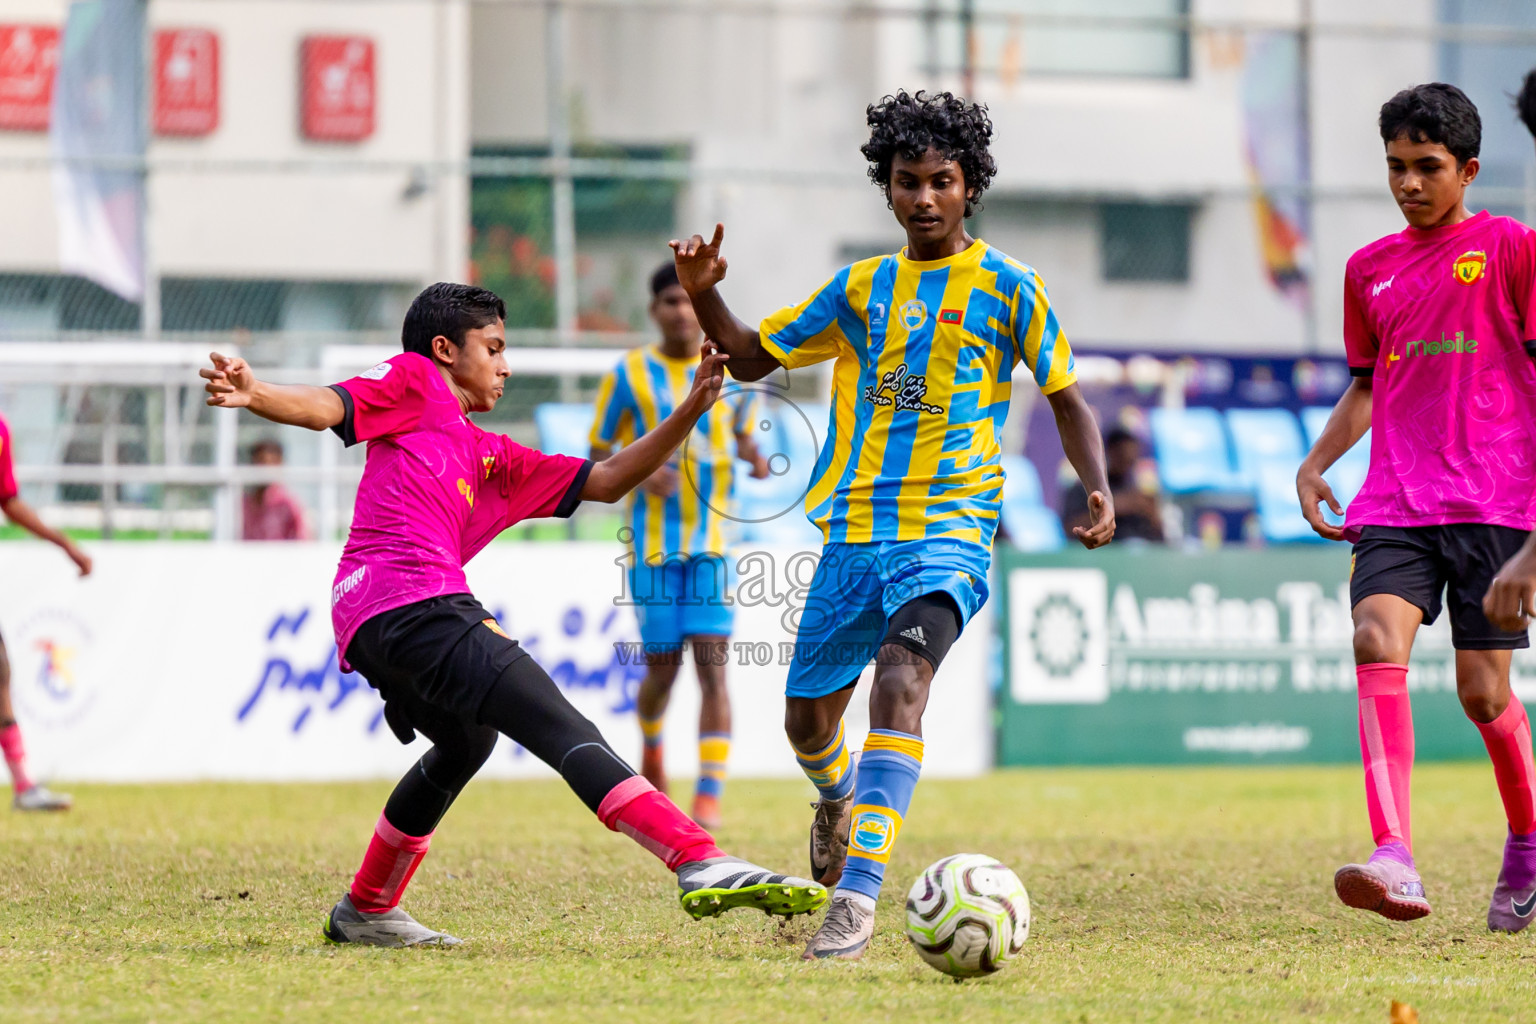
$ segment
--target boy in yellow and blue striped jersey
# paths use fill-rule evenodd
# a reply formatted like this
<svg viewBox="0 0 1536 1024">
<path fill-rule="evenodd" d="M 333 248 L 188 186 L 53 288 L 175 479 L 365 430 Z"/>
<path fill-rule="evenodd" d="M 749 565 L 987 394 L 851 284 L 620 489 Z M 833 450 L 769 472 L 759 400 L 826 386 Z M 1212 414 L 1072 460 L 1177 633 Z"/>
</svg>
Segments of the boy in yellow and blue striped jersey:
<svg viewBox="0 0 1536 1024">
<path fill-rule="evenodd" d="M 702 697 L 699 739 L 700 770 L 691 816 L 706 828 L 718 827 L 730 743 L 730 704 L 725 682 L 726 646 L 733 624 L 733 610 L 724 600 L 734 571 L 725 555 L 734 484 L 734 462 L 738 457 L 752 464 L 752 476 L 763 479 L 769 470 L 752 437 L 756 406 L 752 393 L 737 386 L 726 391 L 670 462 L 631 494 L 626 534 L 630 552 L 630 589 L 637 613 L 648 671 L 636 699 L 643 739 L 642 775 L 665 792 L 662 735 L 664 716 L 686 641 L 691 641 Z M 658 343 L 633 349 L 601 383 L 591 435 L 592 457 L 599 461 L 653 428 L 690 392 L 703 337 L 686 292 L 680 287 L 673 263 L 666 263 L 652 275 L 650 313 L 662 336 Z"/>
<path fill-rule="evenodd" d="M 1072 353 L 1038 273 L 966 233 L 965 221 L 996 170 L 987 148 L 993 128 L 984 108 L 952 96 L 899 93 L 867 108 L 869 176 L 884 192 L 908 239 L 903 251 L 847 266 L 806 300 L 751 327 L 733 317 L 716 287 L 726 274 L 720 224 L 708 243 L 700 236 L 672 243 L 679 277 L 707 334 L 731 357 L 727 370 L 739 380 L 756 380 L 774 371 L 835 359 L 827 440 L 810 475 L 805 513 L 823 532 L 825 547 L 807 595 L 787 684 L 786 731 L 804 770 L 821 792 L 811 833 L 812 877 L 838 890 L 804 957 L 858 959 L 873 935 L 875 899 L 922 766 L 921 718 L 936 667 L 988 595 L 987 577 L 1004 481 L 999 441 L 1016 367 L 1022 365 L 1053 407 L 1066 454 L 1090 493 L 1090 524 L 1072 531 L 1087 548 L 1099 547 L 1114 536 L 1114 516 L 1098 426 L 1075 381 Z M 856 765 L 845 747 L 842 718 L 856 681 L 869 660 L 876 661 L 868 739 Z"/>
</svg>

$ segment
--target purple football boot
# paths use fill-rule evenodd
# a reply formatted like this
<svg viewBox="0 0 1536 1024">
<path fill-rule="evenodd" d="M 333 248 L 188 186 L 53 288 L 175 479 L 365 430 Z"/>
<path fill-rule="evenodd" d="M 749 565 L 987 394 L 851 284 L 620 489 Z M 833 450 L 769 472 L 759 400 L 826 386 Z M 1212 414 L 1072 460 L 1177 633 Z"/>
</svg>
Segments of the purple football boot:
<svg viewBox="0 0 1536 1024">
<path fill-rule="evenodd" d="M 1502 932 L 1519 932 L 1530 924 L 1536 912 L 1536 833 L 1517 835 L 1511 832 L 1506 841 L 1503 862 L 1493 894 L 1487 918 L 1489 930 Z"/>
<path fill-rule="evenodd" d="M 1373 911 L 1394 921 L 1412 921 L 1427 916 L 1431 909 L 1409 850 L 1402 843 L 1392 842 L 1379 847 L 1365 864 L 1348 864 L 1336 871 L 1334 882 L 1337 894 L 1344 904 L 1354 908 Z"/>
</svg>

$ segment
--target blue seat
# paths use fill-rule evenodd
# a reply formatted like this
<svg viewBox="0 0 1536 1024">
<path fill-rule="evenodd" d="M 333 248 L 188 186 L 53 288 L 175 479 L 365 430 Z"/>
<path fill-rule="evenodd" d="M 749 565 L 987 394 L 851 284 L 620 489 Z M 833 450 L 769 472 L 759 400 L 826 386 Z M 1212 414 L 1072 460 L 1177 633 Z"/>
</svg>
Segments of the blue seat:
<svg viewBox="0 0 1536 1024">
<path fill-rule="evenodd" d="M 1043 488 L 1039 473 L 1033 462 L 1024 456 L 1014 455 L 1003 455 L 999 461 L 1006 476 L 1003 499 L 1003 503 L 1018 502 L 1026 504 L 1039 505 L 1043 503 Z"/>
<path fill-rule="evenodd" d="M 1173 494 L 1190 494 L 1206 491 L 1244 490 L 1244 480 L 1234 472 L 1228 452 L 1227 434 L 1220 414 L 1211 408 L 1157 409 L 1151 411 L 1151 422 L 1153 445 L 1163 489 Z"/>
<path fill-rule="evenodd" d="M 1315 445 L 1333 411 L 1331 407 L 1310 406 L 1302 409 L 1300 415 L 1308 448 Z"/>
<path fill-rule="evenodd" d="M 1015 503 L 1005 502 L 1000 510 L 1000 518 L 1012 545 L 1023 552 L 1051 552 L 1059 550 L 1065 546 L 1066 538 L 1059 518 L 1055 512 L 1039 504 Z"/>
<path fill-rule="evenodd" d="M 534 409 L 534 420 L 539 433 L 541 450 L 547 453 L 586 458 L 590 451 L 590 434 L 593 426 L 595 413 L 593 404 L 577 403 L 542 403 Z"/>
<path fill-rule="evenodd" d="M 1289 465 L 1292 476 L 1304 455 L 1302 432 L 1295 416 L 1288 410 L 1281 408 L 1262 409 L 1232 409 L 1225 415 L 1232 440 L 1238 474 L 1258 491 L 1262 485 L 1261 476 L 1265 468 L 1272 464 Z"/>
</svg>

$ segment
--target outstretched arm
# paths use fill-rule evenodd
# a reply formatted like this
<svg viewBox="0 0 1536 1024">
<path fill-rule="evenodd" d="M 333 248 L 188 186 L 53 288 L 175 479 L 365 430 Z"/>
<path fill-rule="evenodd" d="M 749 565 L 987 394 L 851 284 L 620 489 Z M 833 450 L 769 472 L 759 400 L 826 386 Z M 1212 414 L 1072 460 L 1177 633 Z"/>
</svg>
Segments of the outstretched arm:
<svg viewBox="0 0 1536 1024">
<path fill-rule="evenodd" d="M 1368 377 L 1355 377 L 1337 404 L 1325 427 L 1298 470 L 1296 485 L 1303 515 L 1315 532 L 1328 540 L 1343 540 L 1343 528 L 1329 523 L 1323 518 L 1319 505 L 1325 501 L 1335 515 L 1343 515 L 1344 511 L 1322 474 L 1358 441 L 1370 426 L 1373 399 L 1372 380 Z"/>
<path fill-rule="evenodd" d="M 251 412 L 275 422 L 318 430 L 328 429 L 341 423 L 345 417 L 345 407 L 340 397 L 330 388 L 306 385 L 278 385 L 258 380 L 244 359 L 228 357 L 215 352 L 210 355 L 214 367 L 199 370 L 199 375 L 206 380 L 207 405 L 225 408 L 248 408 Z"/>
<path fill-rule="evenodd" d="M 1053 410 L 1064 451 L 1088 494 L 1090 525 L 1073 527 L 1072 534 L 1089 550 L 1108 543 L 1113 538 L 1115 527 L 1115 513 L 1111 491 L 1107 479 L 1103 441 L 1097 422 L 1078 385 L 1074 383 L 1046 396 Z"/>
<path fill-rule="evenodd" d="M 673 250 L 679 281 L 690 297 L 695 313 L 706 336 L 714 341 L 731 360 L 730 373 L 735 379 L 748 382 L 762 379 L 781 365 L 763 346 L 758 331 L 740 320 L 729 310 L 716 286 L 726 275 L 727 261 L 719 254 L 724 232 L 723 224 L 716 224 L 712 239 L 708 243 L 697 233 L 687 240 L 672 240 L 669 244 Z"/>
<path fill-rule="evenodd" d="M 62 549 L 78 568 L 81 576 L 90 575 L 93 561 L 71 539 L 44 523 L 33 509 L 17 495 L 0 501 L 0 509 L 8 519 L 40 539 L 53 543 Z"/>
<path fill-rule="evenodd" d="M 718 351 L 712 341 L 706 341 L 690 393 L 665 420 L 615 453 L 593 465 L 580 494 L 581 499 L 609 503 L 619 500 L 663 466 L 678 447 L 682 445 L 698 420 L 714 405 L 723 384 L 723 367 L 730 357 Z"/>
</svg>

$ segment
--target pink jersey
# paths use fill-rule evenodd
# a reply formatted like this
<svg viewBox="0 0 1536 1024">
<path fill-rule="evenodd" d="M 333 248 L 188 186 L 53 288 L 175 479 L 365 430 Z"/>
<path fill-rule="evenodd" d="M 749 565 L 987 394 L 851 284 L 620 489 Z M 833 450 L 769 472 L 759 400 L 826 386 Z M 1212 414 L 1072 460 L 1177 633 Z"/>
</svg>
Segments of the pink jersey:
<svg viewBox="0 0 1536 1024">
<path fill-rule="evenodd" d="M 346 405 L 345 421 L 334 429 L 348 445 L 368 441 L 366 462 L 355 505 L 353 521 L 332 590 L 332 619 L 343 668 L 349 668 L 344 655 L 352 636 L 365 621 L 382 612 L 438 596 L 470 593 L 462 566 L 503 530 L 522 519 L 572 514 L 590 465 L 586 460 L 537 452 L 471 424 L 434 364 L 417 353 L 402 353 L 346 382 L 332 386 Z"/>
<path fill-rule="evenodd" d="M 14 476 L 12 440 L 8 423 L 0 416 L 0 501 L 8 500 L 18 494 L 18 487 Z"/>
<path fill-rule="evenodd" d="M 1344 336 L 1352 374 L 1373 377 L 1372 434 L 1369 472 L 1362 488 L 1347 510 L 1346 537 L 1355 541 L 1364 525 L 1409 527 L 1463 523 L 1484 523 L 1528 530 L 1536 526 L 1533 506 L 1536 490 L 1536 367 L 1522 344 L 1536 337 L 1536 232 L 1511 219 L 1481 213 L 1459 224 L 1428 230 L 1410 228 L 1358 250 L 1346 270 Z"/>
</svg>

